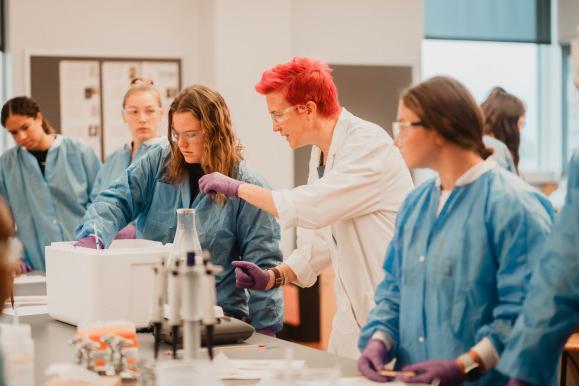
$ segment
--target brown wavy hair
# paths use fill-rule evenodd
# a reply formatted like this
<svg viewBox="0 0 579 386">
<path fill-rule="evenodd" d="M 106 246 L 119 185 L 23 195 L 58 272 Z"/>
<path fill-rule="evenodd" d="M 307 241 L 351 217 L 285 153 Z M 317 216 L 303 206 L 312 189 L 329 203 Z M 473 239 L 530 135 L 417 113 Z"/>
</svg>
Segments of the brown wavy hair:
<svg viewBox="0 0 579 386">
<path fill-rule="evenodd" d="M 518 172 L 518 166 L 520 158 L 519 153 L 520 142 L 521 138 L 519 124 L 519 119 L 524 115 L 526 110 L 523 102 L 516 96 L 507 92 L 502 87 L 494 87 L 491 91 L 488 97 L 480 106 L 484 117 L 484 133 L 492 136 L 504 143 L 511 153 L 515 167 Z"/>
<path fill-rule="evenodd" d="M 33 99 L 26 96 L 18 96 L 20 97 L 15 97 L 9 100 L 3 105 L 0 116 L 0 119 L 2 126 L 6 127 L 6 122 L 11 115 L 18 115 L 30 117 L 34 119 L 41 113 L 42 119 L 42 125 L 43 131 L 47 134 L 53 134 L 56 132 L 45 117 L 40 111 L 39 105 Z"/>
<path fill-rule="evenodd" d="M 408 108 L 418 115 L 423 127 L 435 131 L 448 141 L 455 144 L 464 149 L 472 150 L 485 159 L 493 153 L 492 149 L 486 148 L 482 141 L 483 133 L 483 119 L 482 114 L 474 98 L 466 88 L 460 82 L 453 78 L 445 76 L 436 76 L 406 90 L 401 97 L 402 103 Z"/>
<path fill-rule="evenodd" d="M 186 176 L 185 160 L 177 144 L 172 140 L 173 114 L 187 112 L 191 113 L 200 123 L 202 131 L 203 147 L 201 165 L 205 173 L 219 172 L 235 179 L 240 162 L 243 158 L 242 153 L 243 149 L 233 128 L 229 109 L 223 97 L 216 91 L 204 85 L 194 85 L 185 89 L 178 94 L 172 103 L 168 113 L 168 129 L 167 134 L 171 147 L 172 156 L 169 162 L 164 176 L 166 181 L 172 184 L 179 184 Z M 226 201 L 224 195 L 214 195 L 214 200 L 222 203 Z"/>
</svg>

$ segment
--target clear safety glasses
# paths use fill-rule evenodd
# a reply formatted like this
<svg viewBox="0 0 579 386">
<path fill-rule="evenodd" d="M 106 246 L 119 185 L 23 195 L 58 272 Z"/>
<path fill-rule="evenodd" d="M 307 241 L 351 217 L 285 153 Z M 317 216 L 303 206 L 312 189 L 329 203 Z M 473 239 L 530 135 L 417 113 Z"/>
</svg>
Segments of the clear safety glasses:
<svg viewBox="0 0 579 386">
<path fill-rule="evenodd" d="M 278 124 L 282 122 L 285 114 L 293 110 L 298 108 L 298 105 L 293 105 L 279 111 L 274 111 L 270 112 L 270 114 L 272 121 L 276 124 Z"/>
<path fill-rule="evenodd" d="M 136 118 L 143 114 L 146 118 L 150 118 L 156 115 L 160 112 L 161 108 L 146 108 L 141 110 L 136 108 L 127 108 L 123 110 L 126 115 L 132 118 Z"/>
<path fill-rule="evenodd" d="M 173 130 L 171 132 L 171 138 L 174 143 L 178 143 L 180 139 L 184 139 L 186 141 L 190 143 L 199 140 L 202 136 L 201 131 L 190 131 L 179 134 Z"/>
<path fill-rule="evenodd" d="M 405 133 L 408 128 L 415 126 L 419 126 L 423 125 L 423 122 L 421 121 L 407 122 L 409 121 L 396 121 L 392 123 L 392 129 L 394 138 L 398 138 Z"/>
</svg>

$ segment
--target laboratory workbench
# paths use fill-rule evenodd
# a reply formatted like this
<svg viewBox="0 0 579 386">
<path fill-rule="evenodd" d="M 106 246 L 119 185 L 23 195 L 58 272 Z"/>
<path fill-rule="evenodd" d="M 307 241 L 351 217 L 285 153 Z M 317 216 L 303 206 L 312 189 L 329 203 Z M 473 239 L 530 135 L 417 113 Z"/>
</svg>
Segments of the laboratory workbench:
<svg viewBox="0 0 579 386">
<path fill-rule="evenodd" d="M 230 359 L 284 359 L 288 348 L 293 348 L 293 358 L 299 360 L 305 360 L 306 366 L 313 368 L 338 366 L 342 377 L 359 376 L 355 361 L 332 354 L 261 334 L 256 333 L 244 342 L 234 346 L 230 345 L 219 351 L 225 353 Z M 53 319 L 47 314 L 42 315 L 22 316 L 19 322 L 30 324 L 35 347 L 35 385 L 43 385 L 48 379 L 44 372 L 50 364 L 59 363 L 73 363 L 76 349 L 67 342 L 75 335 L 76 327 Z M 138 333 L 139 357 L 143 359 L 152 359 L 154 355 L 154 340 L 151 333 Z M 15 286 L 15 295 L 46 295 L 46 287 L 43 282 L 41 285 L 29 285 Z M 160 358 L 170 361 L 170 346 L 166 344 L 161 344 Z M 226 385 L 245 385 L 258 383 L 258 381 L 222 381 Z M 12 317 L 3 314 L 0 318 L 0 323 L 11 323 Z M 265 347 L 254 347 L 261 344 Z"/>
<path fill-rule="evenodd" d="M 294 359 L 303 359 L 308 367 L 324 367 L 339 366 L 342 376 L 357 376 L 356 361 L 283 340 L 256 333 L 243 343 L 239 344 L 239 349 L 228 345 L 227 349 L 221 350 L 231 359 L 285 359 L 286 348 L 293 348 Z M 32 335 L 35 345 L 35 385 L 41 385 L 49 379 L 43 374 L 47 367 L 53 363 L 73 362 L 74 358 L 74 348 L 67 343 L 73 336 L 75 332 L 75 327 L 53 319 L 47 315 L 37 315 L 20 317 L 21 322 L 31 325 Z M 153 338 L 151 334 L 138 333 L 139 347 L 139 356 L 143 359 L 153 358 Z M 254 384 L 258 381 L 224 381 L 225 385 Z M 166 354 L 170 349 L 170 345 L 161 345 L 161 354 Z M 0 319 L 1 324 L 10 322 L 10 317 L 4 316 Z M 251 347 L 254 345 L 265 345 L 265 347 Z M 244 349 L 244 345 L 253 345 Z"/>
</svg>

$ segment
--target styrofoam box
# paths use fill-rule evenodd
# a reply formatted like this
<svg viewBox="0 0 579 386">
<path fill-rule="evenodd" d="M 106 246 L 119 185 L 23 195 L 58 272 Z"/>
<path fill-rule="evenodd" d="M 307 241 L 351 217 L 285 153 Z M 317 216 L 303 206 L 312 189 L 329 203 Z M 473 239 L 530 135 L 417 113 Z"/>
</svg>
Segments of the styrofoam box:
<svg viewBox="0 0 579 386">
<path fill-rule="evenodd" d="M 98 250 L 73 246 L 74 242 L 55 242 L 45 248 L 46 262 L 46 277 L 48 308 L 49 315 L 58 320 L 75 325 L 108 320 L 128 320 L 134 322 L 138 328 L 148 326 L 150 320 L 153 297 L 153 266 L 169 254 L 173 244 L 164 244 L 154 241 L 138 239 L 134 240 L 115 240 L 108 249 Z"/>
</svg>

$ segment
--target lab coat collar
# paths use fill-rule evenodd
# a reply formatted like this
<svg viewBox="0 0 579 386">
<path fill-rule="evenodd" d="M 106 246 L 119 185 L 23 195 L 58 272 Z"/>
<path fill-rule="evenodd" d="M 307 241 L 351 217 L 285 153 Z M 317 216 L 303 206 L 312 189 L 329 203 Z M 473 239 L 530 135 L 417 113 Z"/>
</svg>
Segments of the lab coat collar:
<svg viewBox="0 0 579 386">
<path fill-rule="evenodd" d="M 484 174 L 489 171 L 497 167 L 497 162 L 489 158 L 488 159 L 474 166 L 468 170 L 461 176 L 456 180 L 455 187 L 468 185 L 474 182 Z M 436 178 L 436 186 L 441 188 L 441 181 L 439 175 Z"/>
<path fill-rule="evenodd" d="M 347 127 L 347 120 L 354 116 L 342 106 L 340 114 L 337 121 L 333 132 L 332 139 L 328 154 L 326 166 L 326 170 L 331 169 L 333 165 L 336 152 L 337 152 L 341 145 L 347 133 L 346 129 Z M 319 153 L 318 158 L 319 160 Z"/>
</svg>

